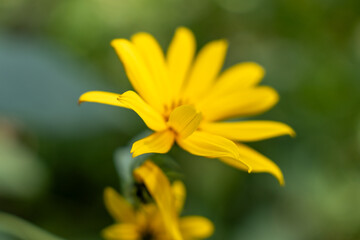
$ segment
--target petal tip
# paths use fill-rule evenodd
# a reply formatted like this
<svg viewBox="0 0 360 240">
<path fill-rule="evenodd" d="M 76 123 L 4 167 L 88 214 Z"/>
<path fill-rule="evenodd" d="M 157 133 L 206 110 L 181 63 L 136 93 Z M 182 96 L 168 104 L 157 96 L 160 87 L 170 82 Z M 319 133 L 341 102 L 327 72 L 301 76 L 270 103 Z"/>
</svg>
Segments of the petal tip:
<svg viewBox="0 0 360 240">
<path fill-rule="evenodd" d="M 280 168 L 278 172 L 267 172 L 269 173 L 275 177 L 279 183 L 280 186 L 283 187 L 285 186 L 285 182 L 284 177 L 281 170 L 280 171 Z"/>
<path fill-rule="evenodd" d="M 180 33 L 186 34 L 192 36 L 193 36 L 193 32 L 188 28 L 184 26 L 181 26 L 177 28 L 175 32 L 178 33 L 182 34 Z"/>
<path fill-rule="evenodd" d="M 289 133 L 289 134 L 292 138 L 296 137 L 297 134 L 296 133 L 291 127 Z"/>
<path fill-rule="evenodd" d="M 125 44 L 123 43 L 127 43 L 130 42 L 126 39 L 120 38 L 116 39 L 113 39 L 110 43 L 111 46 L 115 48 L 119 46 L 120 45 Z"/>
<path fill-rule="evenodd" d="M 285 181 L 283 175 L 282 174 L 279 176 L 275 176 L 277 179 L 281 187 L 284 187 L 285 185 Z"/>
<path fill-rule="evenodd" d="M 119 42 L 119 39 L 113 39 L 110 43 L 111 46 L 114 47 L 115 47 L 118 42 Z"/>
<path fill-rule="evenodd" d="M 105 188 L 103 194 L 103 196 L 105 203 L 109 202 L 112 197 L 116 196 L 117 193 L 116 192 L 113 188 L 108 186 L 108 187 Z"/>
<path fill-rule="evenodd" d="M 285 186 L 285 182 L 284 177 L 281 171 L 280 172 L 280 173 L 276 175 L 274 175 L 278 181 L 281 187 L 284 187 Z"/>
<path fill-rule="evenodd" d="M 227 49 L 229 44 L 229 41 L 226 39 L 221 39 L 217 40 L 213 43 L 216 43 L 222 45 L 223 48 Z"/>
<path fill-rule="evenodd" d="M 288 125 L 286 124 L 284 124 L 284 134 L 286 134 L 293 138 L 296 137 L 296 133 L 294 129 Z"/>
<path fill-rule="evenodd" d="M 278 103 L 280 99 L 280 95 L 279 94 L 274 88 L 270 88 L 273 92 L 274 102 L 277 103 Z"/>
<path fill-rule="evenodd" d="M 85 102 L 84 97 L 87 93 L 88 92 L 81 94 L 81 95 L 78 100 L 78 105 L 79 105 L 84 102 Z"/>
<path fill-rule="evenodd" d="M 113 188 L 108 186 L 108 188 L 107 186 L 104 190 L 104 194 L 106 197 L 109 193 L 110 194 L 114 192 L 114 189 Z"/>
<path fill-rule="evenodd" d="M 188 27 L 184 26 L 180 26 L 176 28 L 176 31 L 180 31 L 178 30 L 183 31 L 191 31 Z"/>
<path fill-rule="evenodd" d="M 134 144 L 130 151 L 131 155 L 132 153 L 132 158 L 135 158 L 139 156 L 144 154 L 144 152 L 143 152 L 138 148 L 135 147 L 134 149 Z"/>
<path fill-rule="evenodd" d="M 282 179 L 283 180 L 279 181 L 281 187 L 285 187 L 285 181 Z"/>
<path fill-rule="evenodd" d="M 148 37 L 152 38 L 154 37 L 150 34 L 146 32 L 139 32 L 137 33 L 132 35 L 131 37 L 131 41 L 133 42 L 137 40 L 139 38 L 145 37 L 150 38 Z"/>
</svg>

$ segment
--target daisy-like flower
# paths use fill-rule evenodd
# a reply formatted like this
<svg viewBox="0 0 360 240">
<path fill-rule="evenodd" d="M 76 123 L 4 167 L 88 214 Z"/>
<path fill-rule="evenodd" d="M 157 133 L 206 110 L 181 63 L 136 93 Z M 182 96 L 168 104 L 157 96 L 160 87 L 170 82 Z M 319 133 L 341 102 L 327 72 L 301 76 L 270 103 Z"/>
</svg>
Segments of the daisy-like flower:
<svg viewBox="0 0 360 240">
<path fill-rule="evenodd" d="M 111 42 L 123 64 L 129 79 L 136 92 L 130 91 L 121 94 L 97 91 L 87 92 L 80 97 L 79 102 L 96 102 L 131 109 L 137 113 L 154 133 L 149 136 L 134 143 L 131 150 L 134 157 L 147 153 L 168 153 L 175 141 L 182 148 L 195 155 L 211 158 L 217 158 L 234 167 L 251 172 L 267 172 L 272 174 L 279 180 L 280 184 L 284 183 L 282 172 L 275 163 L 259 153 L 241 143 L 266 139 L 286 134 L 294 135 L 294 131 L 287 125 L 279 122 L 269 121 L 247 121 L 225 122 L 220 121 L 236 117 L 248 117 L 264 112 L 274 106 L 278 101 L 278 94 L 273 88 L 258 85 L 264 75 L 264 69 L 256 63 L 248 62 L 237 64 L 220 73 L 228 45 L 226 40 L 213 41 L 205 45 L 195 57 L 195 39 L 191 31 L 183 27 L 178 28 L 165 56 L 156 39 L 148 33 L 138 33 L 132 36 L 131 40 L 121 39 L 116 39 Z"/>
<path fill-rule="evenodd" d="M 212 235 L 214 228 L 212 222 L 206 218 L 199 216 L 188 216 L 179 218 L 184 202 L 186 191 L 182 182 L 176 181 L 171 185 L 164 173 L 154 164 L 150 161 L 146 161 L 144 164 L 135 170 L 134 175 L 139 182 L 144 184 L 154 200 L 154 203 L 142 204 L 139 208 L 135 210 L 130 203 L 111 188 L 107 188 L 104 195 L 106 207 L 117 223 L 103 230 L 103 235 L 105 239 L 110 240 L 171 240 L 183 240 L 204 239 Z"/>
</svg>

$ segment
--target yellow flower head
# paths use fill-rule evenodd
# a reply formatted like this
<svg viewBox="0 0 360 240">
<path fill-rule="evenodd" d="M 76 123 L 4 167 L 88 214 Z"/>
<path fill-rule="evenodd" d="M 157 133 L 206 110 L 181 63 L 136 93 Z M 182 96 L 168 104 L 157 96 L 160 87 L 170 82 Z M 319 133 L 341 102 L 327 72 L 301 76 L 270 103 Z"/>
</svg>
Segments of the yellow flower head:
<svg viewBox="0 0 360 240">
<path fill-rule="evenodd" d="M 195 38 L 188 28 L 178 28 L 165 56 L 157 41 L 148 33 L 138 33 L 133 36 L 130 41 L 125 39 L 116 39 L 111 42 L 123 64 L 128 77 L 136 92 L 128 91 L 122 94 L 94 91 L 85 93 L 80 97 L 79 102 L 95 102 L 127 108 L 134 110 L 154 133 L 149 136 L 134 143 L 131 151 L 134 157 L 147 153 L 168 153 L 175 141 L 184 149 L 193 154 L 210 158 L 218 158 L 222 161 L 234 167 L 251 172 L 267 172 L 273 174 L 282 185 L 284 181 L 281 170 L 269 159 L 239 142 L 255 141 L 287 134 L 294 135 L 294 131 L 287 125 L 279 122 L 261 121 L 221 122 L 221 120 L 237 117 L 252 116 L 263 112 L 274 106 L 278 100 L 278 93 L 270 87 L 257 85 L 264 76 L 264 69 L 256 63 L 248 62 L 237 64 L 220 73 L 228 45 L 226 40 L 213 41 L 205 45 L 195 57 Z"/>
<path fill-rule="evenodd" d="M 212 235 L 214 228 L 212 222 L 203 217 L 197 216 L 178 217 L 182 209 L 186 193 L 185 188 L 182 182 L 176 181 L 171 185 L 165 175 L 156 165 L 147 160 L 143 165 L 135 170 L 134 175 L 137 180 L 145 185 L 154 200 L 155 203 L 143 204 L 136 210 L 122 197 L 117 192 L 111 188 L 105 189 L 105 203 L 107 208 L 117 223 L 103 230 L 103 235 L 106 240 L 142 240 L 146 239 L 157 240 L 183 240 L 204 239 Z"/>
</svg>

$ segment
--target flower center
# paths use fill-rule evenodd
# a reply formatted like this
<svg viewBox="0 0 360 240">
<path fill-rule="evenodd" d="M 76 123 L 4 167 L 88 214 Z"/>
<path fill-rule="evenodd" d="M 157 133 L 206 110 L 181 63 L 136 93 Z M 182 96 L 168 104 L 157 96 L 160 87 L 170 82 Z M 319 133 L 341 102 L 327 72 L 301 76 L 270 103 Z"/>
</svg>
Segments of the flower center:
<svg viewBox="0 0 360 240">
<path fill-rule="evenodd" d="M 147 231 L 145 232 L 144 232 L 142 236 L 142 240 L 156 240 L 155 237 L 151 232 Z"/>
<path fill-rule="evenodd" d="M 151 202 L 152 202 L 152 200 L 151 196 L 144 183 L 135 183 L 135 193 L 137 197 L 141 202 L 145 204 Z"/>
<path fill-rule="evenodd" d="M 166 120 L 168 120 L 169 117 L 172 111 L 178 107 L 184 105 L 188 105 L 188 101 L 186 100 L 181 99 L 177 100 L 173 100 L 170 105 L 164 105 L 164 115 Z"/>
</svg>

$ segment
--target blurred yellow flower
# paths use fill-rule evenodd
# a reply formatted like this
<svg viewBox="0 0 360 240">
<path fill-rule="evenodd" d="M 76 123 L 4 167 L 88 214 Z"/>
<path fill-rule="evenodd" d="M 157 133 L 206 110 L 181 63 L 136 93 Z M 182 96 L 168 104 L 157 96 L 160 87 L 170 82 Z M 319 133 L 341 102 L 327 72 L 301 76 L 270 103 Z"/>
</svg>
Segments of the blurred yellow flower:
<svg viewBox="0 0 360 240">
<path fill-rule="evenodd" d="M 113 105 L 134 110 L 154 133 L 149 136 L 134 143 L 131 151 L 134 157 L 147 153 L 165 153 L 169 151 L 175 141 L 184 149 L 193 154 L 210 158 L 218 158 L 222 161 L 234 167 L 251 172 L 267 172 L 273 174 L 282 185 L 284 181 L 282 173 L 276 164 L 264 156 L 239 142 L 245 142 L 261 140 L 287 134 L 294 135 L 294 131 L 287 125 L 279 122 L 263 121 L 219 122 L 221 120 L 237 117 L 252 116 L 263 112 L 274 106 L 278 100 L 278 93 L 273 89 L 266 86 L 256 86 L 264 76 L 264 69 L 256 63 L 250 62 L 240 63 L 229 68 L 220 74 L 228 45 L 226 40 L 213 41 L 205 45 L 195 57 L 195 38 L 189 29 L 180 26 L 176 32 L 165 57 L 163 51 L 154 37 L 147 33 L 138 33 L 131 37 L 131 41 L 124 39 L 116 39 L 111 42 L 123 64 L 129 79 L 137 93 L 133 91 L 128 91 L 122 94 L 97 91 L 87 92 L 80 97 L 79 102 L 94 102 Z"/>
<path fill-rule="evenodd" d="M 117 223 L 103 230 L 103 238 L 110 240 L 141 240 L 145 239 L 160 240 L 181 240 L 204 239 L 212 235 L 214 228 L 212 222 L 203 217 L 197 216 L 178 217 L 182 209 L 186 193 L 185 188 L 182 182 L 176 181 L 171 185 L 165 175 L 156 165 L 147 160 L 143 165 L 136 169 L 134 173 L 135 178 L 140 182 L 144 184 L 154 200 L 154 203 L 143 204 L 136 210 L 121 196 L 117 192 L 111 188 L 106 188 L 104 194 L 106 207 Z"/>
</svg>

